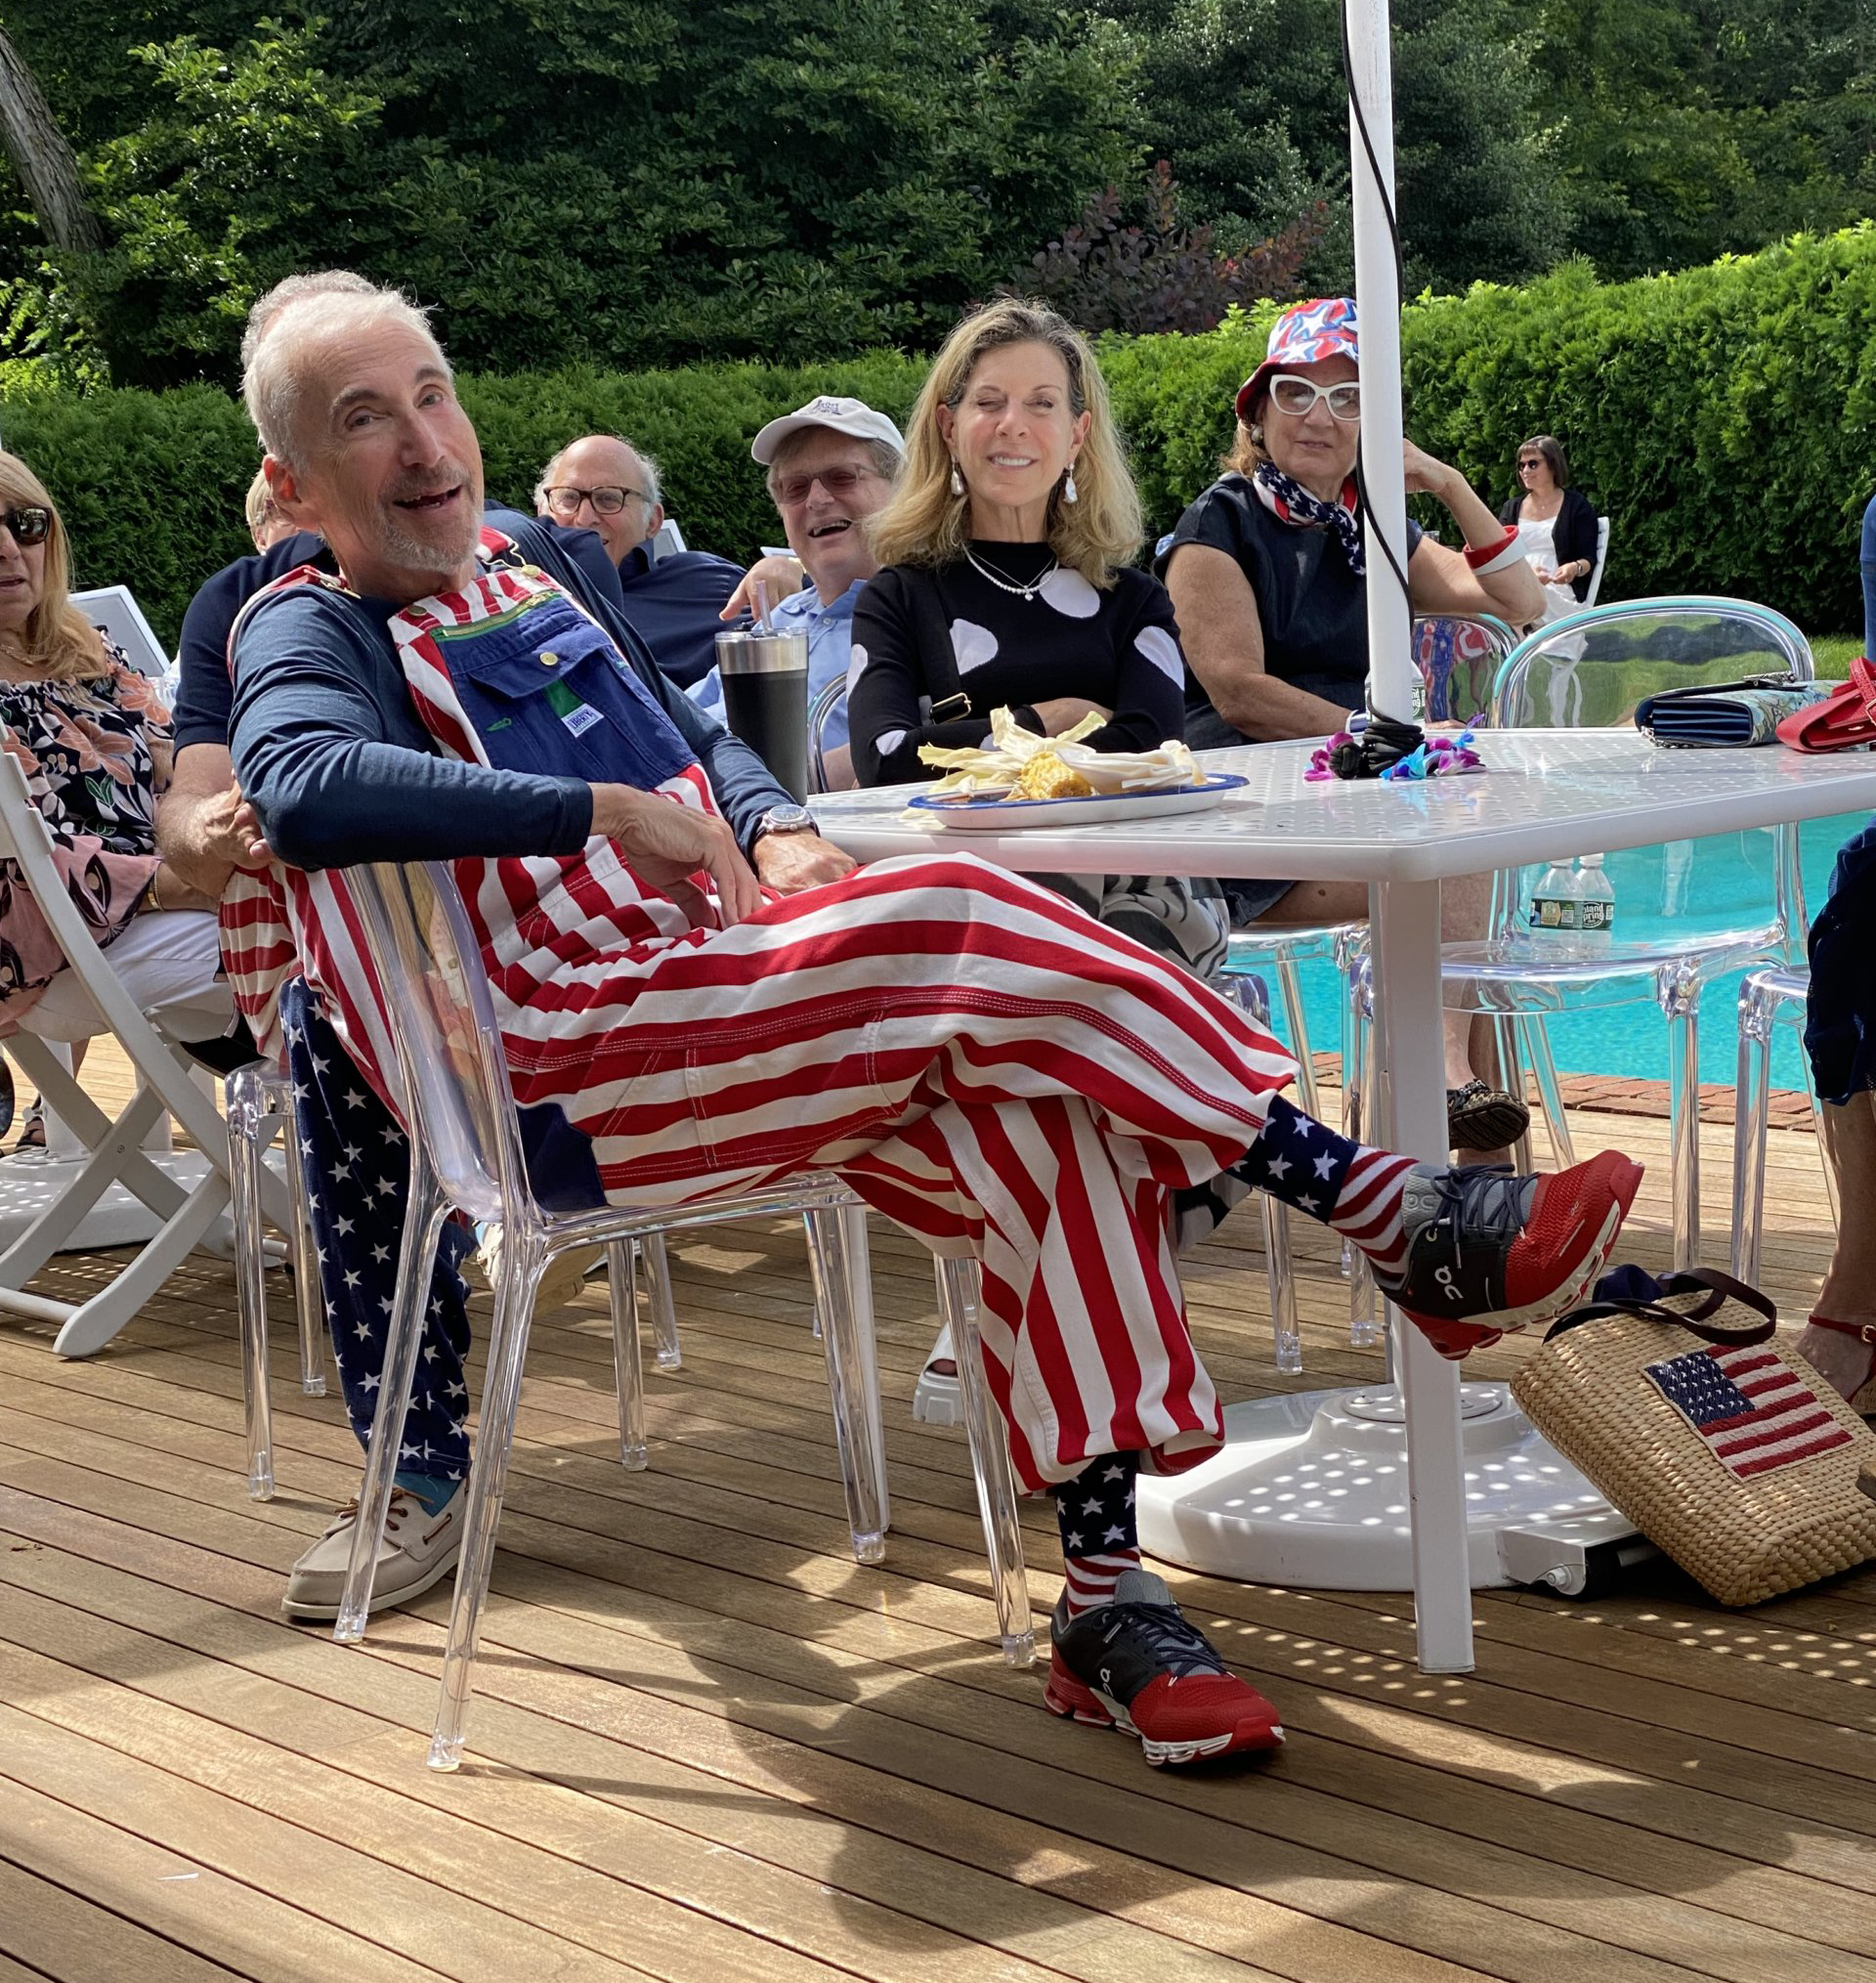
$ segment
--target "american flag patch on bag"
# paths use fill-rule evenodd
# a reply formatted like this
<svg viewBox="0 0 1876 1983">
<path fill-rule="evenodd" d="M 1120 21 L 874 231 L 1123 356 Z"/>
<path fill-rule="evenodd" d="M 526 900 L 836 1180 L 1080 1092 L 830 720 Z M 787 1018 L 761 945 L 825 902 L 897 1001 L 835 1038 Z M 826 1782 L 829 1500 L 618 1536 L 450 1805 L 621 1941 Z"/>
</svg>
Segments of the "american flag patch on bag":
<svg viewBox="0 0 1876 1983">
<path fill-rule="evenodd" d="M 1715 1347 L 1644 1366 L 1646 1374 L 1733 1475 L 1745 1480 L 1848 1444 L 1852 1436 L 1828 1411 L 1803 1380 L 1767 1347 L 1725 1349 Z"/>
</svg>

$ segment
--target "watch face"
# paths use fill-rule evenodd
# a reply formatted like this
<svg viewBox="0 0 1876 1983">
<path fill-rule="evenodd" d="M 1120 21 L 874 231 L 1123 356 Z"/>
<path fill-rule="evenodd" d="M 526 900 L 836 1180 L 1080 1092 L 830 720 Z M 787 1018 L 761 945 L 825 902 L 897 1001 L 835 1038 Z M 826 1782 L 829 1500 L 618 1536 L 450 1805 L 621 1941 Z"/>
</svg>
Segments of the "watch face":
<svg viewBox="0 0 1876 1983">
<path fill-rule="evenodd" d="M 762 817 L 762 828 L 769 833 L 813 830 L 815 823 L 812 813 L 803 806 L 786 805 L 771 808 Z"/>
</svg>

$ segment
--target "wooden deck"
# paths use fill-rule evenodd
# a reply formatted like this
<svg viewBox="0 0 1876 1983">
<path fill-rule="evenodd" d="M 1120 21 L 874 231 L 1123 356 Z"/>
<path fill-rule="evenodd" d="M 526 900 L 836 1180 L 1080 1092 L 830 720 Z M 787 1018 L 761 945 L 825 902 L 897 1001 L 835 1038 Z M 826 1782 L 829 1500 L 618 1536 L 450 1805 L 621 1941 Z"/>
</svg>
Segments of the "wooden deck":
<svg viewBox="0 0 1876 1983">
<path fill-rule="evenodd" d="M 931 1276 L 916 1247 L 874 1223 L 895 1524 L 885 1568 L 850 1562 L 799 1234 L 783 1228 L 723 1229 L 674 1245 L 686 1367 L 649 1378 L 652 1469 L 628 1476 L 613 1460 L 609 1342 L 599 1290 L 537 1326 L 470 1735 L 475 1765 L 448 1779 L 424 1770 L 446 1596 L 377 1623 L 362 1651 L 280 1619 L 281 1577 L 359 1471 L 338 1402 L 276 1389 L 278 1499 L 247 1501 L 230 1271 L 200 1256 L 106 1356 L 62 1365 L 34 1327 L 0 1325 L 0 1981 L 317 1983 L 652 1977 L 694 1983 L 844 1975 L 903 1983 L 1288 1978 L 1302 1983 L 1660 1983 L 1690 1977 L 1791 1983 L 1876 1976 L 1876 1572 L 1733 1616 L 1664 1572 L 1608 1603 L 1481 1594 L 1475 1674 L 1419 1675 L 1403 1599 L 1246 1587 L 1172 1573 L 1175 1593 L 1238 1666 L 1280 1703 L 1291 1741 L 1270 1762 L 1200 1775 L 1151 1772 L 1131 1743 L 1046 1715 L 1038 1679 L 999 1662 L 961 1436 L 914 1424 L 906 1403 L 934 1326 Z M 1307 1377 L 1274 1376 L 1253 1220 L 1239 1216 L 1189 1277 L 1195 1332 L 1226 1397 L 1371 1375 L 1377 1361 L 1348 1350 L 1326 1247 L 1301 1233 Z M 1786 1316 L 1802 1319 L 1829 1235 L 1811 1136 L 1774 1134 L 1769 1282 Z M 1665 1123 L 1645 1115 L 1580 1113 L 1580 1141 L 1654 1160 L 1627 1252 L 1662 1264 Z M 1034 1506 L 1031 1586 L 1040 1613 L 1057 1593 L 1052 1516 Z M 1708 1128 L 1710 1231 L 1724 1230 L 1727 1130 Z M 45 1280 L 69 1285 L 107 1264 L 76 1257 Z M 1478 1362 L 1501 1375 L 1522 1351 L 1509 1344 Z M 282 1293 L 276 1370 L 289 1361 Z"/>
</svg>

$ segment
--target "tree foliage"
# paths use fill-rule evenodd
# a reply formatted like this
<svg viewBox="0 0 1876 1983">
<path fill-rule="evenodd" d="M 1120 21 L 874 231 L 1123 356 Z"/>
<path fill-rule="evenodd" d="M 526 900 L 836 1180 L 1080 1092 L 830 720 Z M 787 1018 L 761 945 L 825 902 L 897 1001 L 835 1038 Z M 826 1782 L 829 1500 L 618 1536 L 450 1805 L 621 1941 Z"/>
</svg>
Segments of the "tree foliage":
<svg viewBox="0 0 1876 1983">
<path fill-rule="evenodd" d="M 1161 159 L 1149 176 L 1138 215 L 1130 215 L 1119 190 L 1111 186 L 1086 207 L 1081 219 L 1033 258 L 1008 286 L 1010 293 L 1039 295 L 1086 331 L 1142 333 L 1213 330 L 1231 310 L 1263 298 L 1287 298 L 1297 295 L 1300 271 L 1324 231 L 1328 203 L 1320 200 L 1277 235 L 1231 255 L 1218 251 L 1212 224 L 1190 224 L 1181 210 L 1180 195 L 1169 162 Z"/>
<path fill-rule="evenodd" d="M 437 303 L 451 349 L 473 365 L 510 369 L 559 359 L 638 364 L 786 351 L 818 357 L 886 342 L 927 342 L 1100 186 L 1136 160 L 1131 46 L 1116 26 L 1070 14 L 1034 14 L 1009 34 L 957 0 L 458 0 L 441 16 L 433 0 L 344 0 L 237 28 L 209 3 L 187 18 L 156 0 L 116 12 L 149 23 L 151 37 L 89 69 L 73 34 L 100 27 L 97 0 L 25 0 L 20 31 L 49 95 L 84 139 L 95 196 L 113 240 L 107 255 L 54 259 L 119 378 L 152 383 L 222 373 L 252 294 L 296 266 L 353 265 Z"/>
</svg>

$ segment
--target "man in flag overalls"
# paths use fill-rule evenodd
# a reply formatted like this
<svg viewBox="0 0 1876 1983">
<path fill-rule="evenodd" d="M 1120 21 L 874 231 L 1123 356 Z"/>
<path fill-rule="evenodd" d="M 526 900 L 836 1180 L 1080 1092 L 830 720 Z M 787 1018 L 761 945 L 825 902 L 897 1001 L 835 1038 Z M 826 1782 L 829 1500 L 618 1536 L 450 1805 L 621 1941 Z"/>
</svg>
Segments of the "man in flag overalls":
<svg viewBox="0 0 1876 1983">
<path fill-rule="evenodd" d="M 1054 1711 L 1136 1734 L 1151 1761 L 1180 1762 L 1281 1741 L 1275 1710 L 1225 1665 L 1138 1561 L 1131 1501 L 1135 1469 L 1189 1467 L 1220 1443 L 1220 1403 L 1191 1343 L 1172 1253 L 1172 1196 L 1229 1175 L 1278 1194 L 1361 1245 L 1388 1294 L 1449 1354 L 1567 1307 L 1605 1259 L 1641 1173 L 1615 1153 L 1543 1181 L 1429 1166 L 1343 1140 L 1280 1098 L 1294 1062 L 1235 1007 L 1042 888 L 968 857 L 896 859 L 791 896 L 764 898 L 691 748 L 571 594 L 540 569 L 504 564 L 483 537 L 480 448 L 424 317 L 392 291 L 309 296 L 273 319 L 244 384 L 281 511 L 327 540 L 342 577 L 294 574 L 251 602 L 234 640 L 234 767 L 275 857 L 266 874 L 238 878 L 224 902 L 224 955 L 242 1009 L 266 1048 L 293 1021 L 279 995 L 300 972 L 363 1078 L 390 1099 L 390 1025 L 356 948 L 342 869 L 362 860 L 448 861 L 483 950 L 517 1101 L 536 1126 L 530 1181 L 545 1202 L 692 1203 L 826 1168 L 937 1252 L 981 1263 L 986 1371 L 1025 1485 L 1055 1492 L 1067 1565 L 1046 1698 Z M 450 1484 L 442 1481 L 406 1525 L 416 1545 L 447 1554 Z"/>
</svg>

